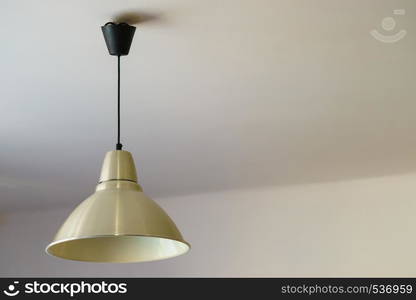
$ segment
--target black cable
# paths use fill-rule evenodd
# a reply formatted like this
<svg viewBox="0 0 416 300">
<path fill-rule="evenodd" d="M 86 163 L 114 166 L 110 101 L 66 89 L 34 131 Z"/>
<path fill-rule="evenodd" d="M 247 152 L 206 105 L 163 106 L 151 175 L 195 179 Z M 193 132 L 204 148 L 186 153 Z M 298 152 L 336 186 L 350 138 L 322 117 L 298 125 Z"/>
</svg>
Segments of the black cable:
<svg viewBox="0 0 416 300">
<path fill-rule="evenodd" d="M 116 150 L 122 150 L 122 145 L 120 142 L 120 54 L 118 57 L 118 97 L 117 106 L 118 120 L 118 124 L 117 139 Z"/>
</svg>

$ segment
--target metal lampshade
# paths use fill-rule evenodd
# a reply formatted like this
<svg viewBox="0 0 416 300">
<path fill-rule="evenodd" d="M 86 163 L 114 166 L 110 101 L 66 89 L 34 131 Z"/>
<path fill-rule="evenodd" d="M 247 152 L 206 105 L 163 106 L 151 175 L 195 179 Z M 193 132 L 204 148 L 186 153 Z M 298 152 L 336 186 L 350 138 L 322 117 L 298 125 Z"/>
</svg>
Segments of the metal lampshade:
<svg viewBox="0 0 416 300">
<path fill-rule="evenodd" d="M 96 262 L 137 262 L 158 260 L 172 257 L 186 253 L 191 247 L 184 239 L 174 223 L 161 207 L 145 195 L 137 181 L 137 177 L 133 158 L 129 152 L 120 150 L 107 152 L 103 165 L 99 183 L 96 188 L 96 192 L 80 204 L 70 215 L 58 231 L 52 243 L 47 246 L 46 252 L 54 256 L 72 260 Z"/>
</svg>

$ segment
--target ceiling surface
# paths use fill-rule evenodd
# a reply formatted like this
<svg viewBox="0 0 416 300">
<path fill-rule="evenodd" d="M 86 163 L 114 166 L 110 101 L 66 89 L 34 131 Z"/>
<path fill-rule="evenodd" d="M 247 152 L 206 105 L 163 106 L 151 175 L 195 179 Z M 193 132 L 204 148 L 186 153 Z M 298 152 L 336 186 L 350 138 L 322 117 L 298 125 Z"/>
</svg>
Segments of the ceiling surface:
<svg viewBox="0 0 416 300">
<path fill-rule="evenodd" d="M 1 106 L 0 131 L 0 210 L 41 208 L 47 205 L 75 205 L 93 192 L 105 152 L 114 149 L 116 129 L 116 58 L 108 55 L 100 28 L 106 21 L 126 19 L 135 23 L 140 18 L 129 57 L 122 57 L 122 143 L 135 157 L 141 184 L 150 196 L 160 197 L 255 187 L 329 181 L 412 172 L 416 171 L 416 83 L 416 1 L 358 0 L 343 1 L 323 0 L 269 0 L 245 1 L 237 0 L 49 1 L 1 0 L 0 7 L 2 45 L 0 49 L 0 96 Z M 388 37 L 406 29 L 405 37 L 393 44 L 375 39 L 369 32 L 375 29 Z M 381 25 L 384 17 L 393 17 L 396 26 L 389 31 Z M 396 9 L 405 10 L 394 15 Z"/>
</svg>

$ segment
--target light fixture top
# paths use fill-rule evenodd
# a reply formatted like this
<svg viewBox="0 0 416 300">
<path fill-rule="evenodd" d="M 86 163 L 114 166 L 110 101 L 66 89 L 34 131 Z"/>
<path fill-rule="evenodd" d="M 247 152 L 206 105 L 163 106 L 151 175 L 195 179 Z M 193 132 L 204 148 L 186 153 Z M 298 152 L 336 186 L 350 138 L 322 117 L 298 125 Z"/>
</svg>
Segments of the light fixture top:
<svg viewBox="0 0 416 300">
<path fill-rule="evenodd" d="M 128 55 L 132 42 L 136 28 L 136 27 L 130 25 L 126 23 L 119 23 L 109 22 L 101 27 L 108 50 L 110 55 L 117 56 L 123 56 Z"/>
</svg>

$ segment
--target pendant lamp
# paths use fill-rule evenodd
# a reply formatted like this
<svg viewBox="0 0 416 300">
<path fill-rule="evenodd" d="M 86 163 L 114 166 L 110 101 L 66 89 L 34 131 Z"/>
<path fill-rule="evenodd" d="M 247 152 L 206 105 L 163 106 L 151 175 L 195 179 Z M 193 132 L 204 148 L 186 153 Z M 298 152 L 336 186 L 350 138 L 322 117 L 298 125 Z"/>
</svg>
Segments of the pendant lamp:
<svg viewBox="0 0 416 300">
<path fill-rule="evenodd" d="M 118 262 L 116 263 L 150 261 L 164 259 L 184 254 L 190 249 L 190 245 L 185 241 L 175 224 L 162 208 L 144 194 L 141 187 L 137 182 L 137 176 L 132 154 L 123 150 L 120 141 L 120 56 L 128 55 L 130 47 L 136 28 L 125 23 L 117 23 L 110 22 L 101 27 L 105 41 L 110 54 L 118 57 L 118 99 L 117 104 L 118 116 L 117 139 L 116 150 L 108 152 L 105 156 L 98 184 L 94 193 L 75 208 L 58 231 L 53 241 L 45 248 L 48 254 L 65 259 L 92 262 Z"/>
</svg>

